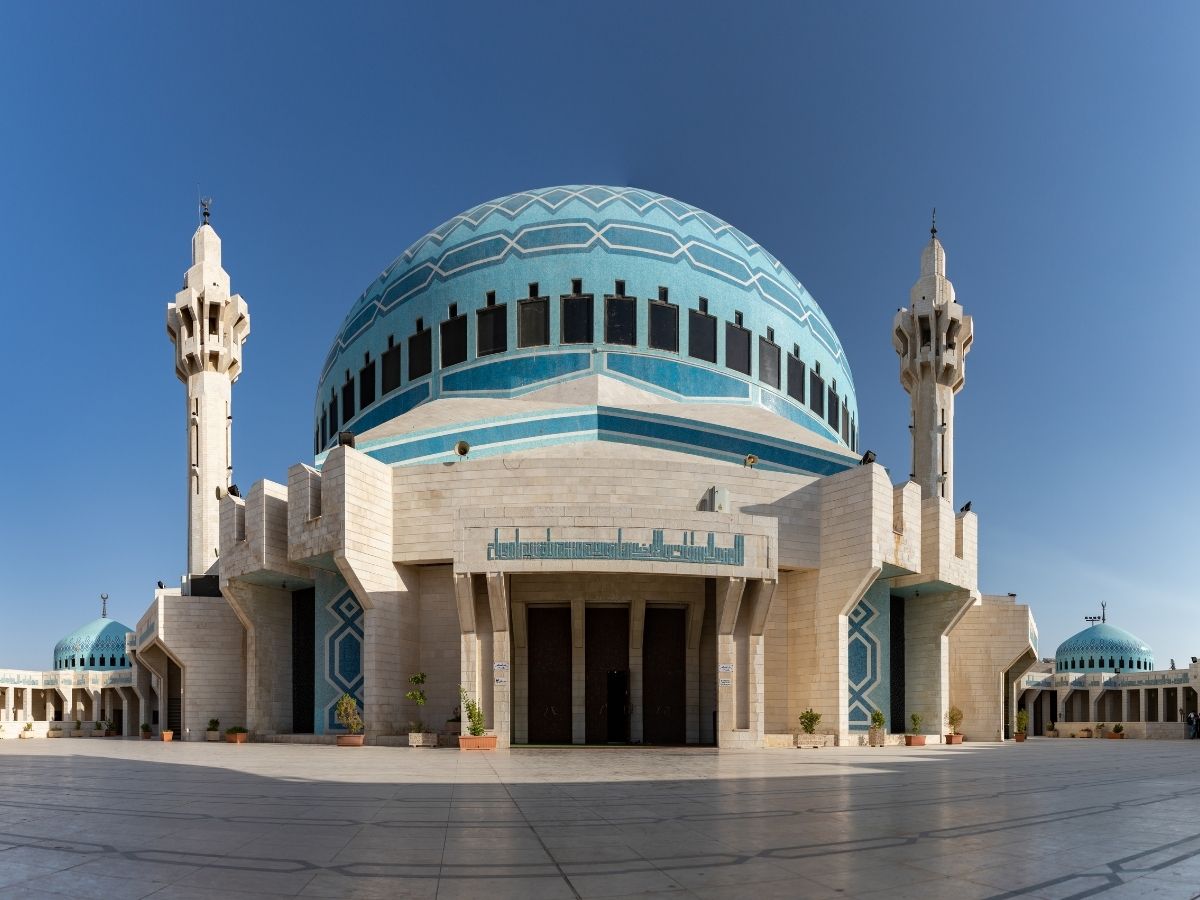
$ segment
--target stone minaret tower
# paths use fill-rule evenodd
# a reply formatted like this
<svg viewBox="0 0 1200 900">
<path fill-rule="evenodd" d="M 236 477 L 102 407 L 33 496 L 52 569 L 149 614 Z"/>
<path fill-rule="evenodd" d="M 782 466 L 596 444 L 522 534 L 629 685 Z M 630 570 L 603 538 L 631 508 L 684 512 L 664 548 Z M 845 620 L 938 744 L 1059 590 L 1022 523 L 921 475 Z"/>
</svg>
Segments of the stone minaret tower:
<svg viewBox="0 0 1200 900">
<path fill-rule="evenodd" d="M 911 398 L 912 478 L 921 486 L 923 498 L 938 497 L 953 501 L 953 440 L 954 396 L 963 386 L 965 379 L 965 359 L 973 340 L 973 322 L 956 301 L 954 287 L 946 276 L 946 258 L 935 224 L 931 228 L 931 239 L 922 252 L 920 277 L 911 289 L 909 308 L 899 310 L 894 319 L 893 342 L 900 359 L 900 382 Z"/>
<path fill-rule="evenodd" d="M 166 328 L 175 348 L 175 373 L 186 386 L 188 535 L 188 576 L 214 575 L 219 541 L 219 502 L 231 483 L 232 469 L 231 442 L 231 389 L 242 370 L 242 346 L 251 329 L 247 304 L 239 295 L 230 295 L 229 277 L 221 265 L 221 240 L 209 223 L 209 201 L 203 201 L 203 221 L 192 237 L 191 253 L 192 264 L 184 276 L 183 286 L 167 309 Z"/>
</svg>

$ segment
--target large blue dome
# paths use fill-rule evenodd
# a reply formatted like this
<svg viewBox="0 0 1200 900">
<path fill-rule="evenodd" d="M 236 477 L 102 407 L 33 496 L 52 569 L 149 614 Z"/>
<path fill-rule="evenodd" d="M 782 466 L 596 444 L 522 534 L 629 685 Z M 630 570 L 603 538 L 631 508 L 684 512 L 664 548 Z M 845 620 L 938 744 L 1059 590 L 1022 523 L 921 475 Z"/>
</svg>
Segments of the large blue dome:
<svg viewBox="0 0 1200 900">
<path fill-rule="evenodd" d="M 748 404 L 778 415 L 826 440 L 812 443 L 848 455 L 857 449 L 859 428 L 854 381 L 840 341 L 814 298 L 778 260 L 742 232 L 710 214 L 669 197 L 639 189 L 598 186 L 562 186 L 523 192 L 485 203 L 449 220 L 410 246 L 358 298 L 336 336 L 322 369 L 315 407 L 314 449 L 318 455 L 336 443 L 338 430 L 366 433 L 428 402 L 444 398 L 514 398 L 571 379 L 600 373 L 665 398 L 697 403 Z"/>
<path fill-rule="evenodd" d="M 129 668 L 125 653 L 125 636 L 133 630 L 112 619 L 103 617 L 90 622 L 67 635 L 56 644 L 54 650 L 54 669 L 70 668 L 97 669 Z"/>
<path fill-rule="evenodd" d="M 1060 644 L 1056 652 L 1056 670 L 1067 672 L 1080 672 L 1126 670 L 1153 670 L 1153 651 L 1141 640 L 1127 631 L 1106 623 L 1100 623 L 1083 630 Z"/>
</svg>

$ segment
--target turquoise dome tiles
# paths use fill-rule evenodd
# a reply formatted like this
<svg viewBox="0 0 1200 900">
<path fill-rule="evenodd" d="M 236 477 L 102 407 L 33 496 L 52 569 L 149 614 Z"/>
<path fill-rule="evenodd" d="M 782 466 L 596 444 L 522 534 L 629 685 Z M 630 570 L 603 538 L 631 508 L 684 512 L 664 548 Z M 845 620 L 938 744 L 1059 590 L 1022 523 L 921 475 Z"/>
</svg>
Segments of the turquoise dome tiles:
<svg viewBox="0 0 1200 900">
<path fill-rule="evenodd" d="M 1152 649 L 1138 638 L 1125 630 L 1106 623 L 1100 623 L 1083 630 L 1060 644 L 1056 652 L 1056 670 L 1066 672 L 1112 671 L 1116 669 L 1152 671 L 1154 662 Z"/>
<path fill-rule="evenodd" d="M 125 636 L 133 630 L 110 618 L 99 618 L 69 633 L 54 646 L 54 669 L 70 668 L 105 669 L 129 667 L 125 654 Z"/>
<path fill-rule="evenodd" d="M 649 190 L 585 185 L 530 190 L 479 205 L 442 224 L 407 248 L 357 299 L 323 362 L 316 404 L 316 453 L 336 443 L 336 430 L 364 432 L 418 405 L 443 396 L 515 397 L 555 382 L 602 372 L 675 400 L 756 404 L 845 446 L 849 452 L 857 445 L 858 417 L 852 374 L 842 346 L 824 313 L 801 283 L 773 256 L 740 231 L 709 213 Z M 636 338 L 631 343 L 606 342 L 606 296 L 636 297 Z M 594 298 L 592 337 L 566 342 L 560 298 L 579 292 Z M 521 347 L 518 334 L 518 303 L 548 297 L 544 343 Z M 692 312 L 699 314 L 701 298 L 715 322 L 716 362 L 688 355 Z M 664 299 L 676 309 L 676 348 L 650 346 L 650 302 Z M 502 348 L 492 355 L 480 355 L 478 314 L 489 304 L 505 307 Z M 824 390 L 836 390 L 847 426 L 795 398 L 812 392 L 807 382 L 818 367 Z M 440 365 L 442 323 L 465 318 L 460 338 L 470 348 L 444 367 Z M 734 336 L 748 342 L 750 372 L 729 367 L 725 339 L 737 321 L 743 329 Z M 410 337 L 427 330 L 431 372 L 409 373 Z M 388 347 L 398 347 L 402 375 L 385 387 L 380 370 Z M 805 363 L 804 391 L 790 391 L 787 382 L 788 354 Z M 760 366 L 763 341 L 778 357 L 778 385 Z M 366 393 L 355 387 L 370 369 L 372 384 Z"/>
</svg>

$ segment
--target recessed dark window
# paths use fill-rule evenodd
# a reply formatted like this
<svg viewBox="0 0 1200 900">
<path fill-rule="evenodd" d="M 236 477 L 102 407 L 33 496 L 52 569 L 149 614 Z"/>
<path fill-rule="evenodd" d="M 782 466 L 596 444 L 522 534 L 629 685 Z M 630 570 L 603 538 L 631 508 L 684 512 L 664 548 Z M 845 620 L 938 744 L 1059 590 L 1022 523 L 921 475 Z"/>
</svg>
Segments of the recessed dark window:
<svg viewBox="0 0 1200 900">
<path fill-rule="evenodd" d="M 549 345 L 549 297 L 532 297 L 519 301 L 518 306 L 518 347 L 522 348 Z"/>
<path fill-rule="evenodd" d="M 839 429 L 839 395 L 832 387 L 828 389 L 828 398 L 826 414 L 826 420 L 836 434 Z"/>
<path fill-rule="evenodd" d="M 428 375 L 432 369 L 432 329 L 425 328 L 423 320 L 417 319 L 417 332 L 408 338 L 408 379 L 411 381 Z"/>
<path fill-rule="evenodd" d="M 735 310 L 734 317 L 734 324 L 742 328 L 744 324 L 743 317 L 743 313 Z"/>
<path fill-rule="evenodd" d="M 850 435 L 850 445 L 852 450 L 857 450 L 858 446 L 856 425 L 856 421 L 852 416 L 851 420 Z"/>
<path fill-rule="evenodd" d="M 342 411 L 343 421 L 347 422 L 354 416 L 355 410 L 355 385 L 347 370 L 346 375 L 346 380 L 342 389 Z"/>
<path fill-rule="evenodd" d="M 327 440 L 327 422 L 325 413 L 323 409 L 320 422 L 320 446 L 324 446 Z"/>
<path fill-rule="evenodd" d="M 748 330 L 733 322 L 726 322 L 725 337 L 725 366 L 747 375 L 751 373 L 750 344 L 751 335 Z M 736 314 L 736 318 L 740 319 L 740 314 Z"/>
<path fill-rule="evenodd" d="M 456 318 L 458 315 L 458 308 L 457 303 L 451 303 L 448 307 L 448 311 L 447 318 L 450 319 Z"/>
<path fill-rule="evenodd" d="M 781 383 L 780 365 L 781 355 L 780 347 L 768 338 L 759 337 L 759 381 L 779 390 Z M 773 335 L 773 332 L 769 332 L 769 337 Z"/>
<path fill-rule="evenodd" d="M 385 395 L 399 387 L 401 383 L 401 347 L 394 344 L 394 337 L 388 336 L 388 349 L 382 354 L 382 391 Z"/>
<path fill-rule="evenodd" d="M 678 306 L 665 301 L 665 288 L 660 288 L 660 300 L 649 302 L 649 346 L 654 349 L 677 352 L 679 348 L 679 327 Z"/>
<path fill-rule="evenodd" d="M 375 401 L 376 393 L 376 361 L 368 359 L 359 374 L 359 391 L 360 409 L 365 408 Z"/>
<path fill-rule="evenodd" d="M 488 308 L 496 305 L 496 291 L 488 291 L 485 295 L 485 304 Z M 536 284 L 530 286 L 532 290 L 536 290 Z"/>
<path fill-rule="evenodd" d="M 339 426 L 338 407 L 338 402 L 335 394 L 331 393 L 331 398 L 329 406 L 329 432 L 331 436 L 336 434 Z"/>
<path fill-rule="evenodd" d="M 314 432 L 314 454 L 319 453 L 321 445 L 320 436 L 320 428 L 318 425 Z"/>
<path fill-rule="evenodd" d="M 617 296 L 626 296 L 625 280 L 615 280 L 614 290 L 613 294 Z"/>
<path fill-rule="evenodd" d="M 593 296 L 589 294 L 565 295 L 560 298 L 561 322 L 561 340 L 562 344 L 593 343 Z"/>
<path fill-rule="evenodd" d="M 637 344 L 637 303 L 636 298 L 624 296 L 625 285 L 623 281 L 616 281 L 617 294 L 605 296 L 605 342 L 632 346 Z"/>
<path fill-rule="evenodd" d="M 123 668 L 126 664 L 126 660 L 124 656 L 123 655 L 120 659 L 120 664 Z"/>
<path fill-rule="evenodd" d="M 444 368 L 465 362 L 468 356 L 468 324 L 466 315 L 456 315 L 440 323 L 440 346 L 441 366 Z M 456 305 L 452 305 L 451 310 L 456 313 Z"/>
<path fill-rule="evenodd" d="M 800 403 L 805 401 L 805 382 L 806 368 L 803 362 L 798 358 L 798 353 L 788 354 L 787 365 L 787 392 L 790 397 Z"/>
<path fill-rule="evenodd" d="M 709 303 L 708 299 L 704 297 L 700 297 L 698 301 L 698 308 L 701 313 L 707 314 L 709 310 Z"/>
<path fill-rule="evenodd" d="M 583 291 L 583 280 L 578 278 L 574 279 L 571 279 L 571 293 L 574 295 L 582 295 Z"/>
<path fill-rule="evenodd" d="M 848 405 L 844 399 L 841 406 L 841 436 L 844 443 L 850 445 L 850 418 L 848 410 Z"/>
<path fill-rule="evenodd" d="M 495 304 L 493 299 L 493 304 L 477 311 L 477 358 L 507 351 L 507 304 Z"/>
<path fill-rule="evenodd" d="M 668 288 L 664 286 L 659 286 L 658 291 L 658 301 L 665 303 L 669 301 L 668 292 Z"/>
<path fill-rule="evenodd" d="M 825 387 L 824 382 L 819 373 L 819 363 L 815 363 L 816 368 L 810 372 L 809 383 L 809 407 L 819 417 L 824 418 L 825 402 Z"/>
<path fill-rule="evenodd" d="M 701 310 L 689 310 L 689 333 L 688 356 L 713 363 L 717 362 L 717 338 L 716 319 L 702 310 L 707 309 L 707 303 L 701 298 Z"/>
</svg>

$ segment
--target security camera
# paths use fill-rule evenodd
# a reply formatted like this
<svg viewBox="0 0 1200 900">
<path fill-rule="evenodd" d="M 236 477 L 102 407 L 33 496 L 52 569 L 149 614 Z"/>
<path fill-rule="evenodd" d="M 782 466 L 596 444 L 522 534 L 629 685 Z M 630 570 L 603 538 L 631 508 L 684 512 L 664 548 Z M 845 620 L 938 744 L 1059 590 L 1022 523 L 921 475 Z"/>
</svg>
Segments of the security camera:
<svg viewBox="0 0 1200 900">
<path fill-rule="evenodd" d="M 461 457 L 466 457 L 470 451 L 470 444 L 464 440 L 459 440 L 454 447 L 455 454 Z"/>
<path fill-rule="evenodd" d="M 751 453 L 746 455 L 744 461 L 744 465 L 747 467 L 752 468 L 758 463 L 759 459 L 756 455 Z"/>
</svg>

